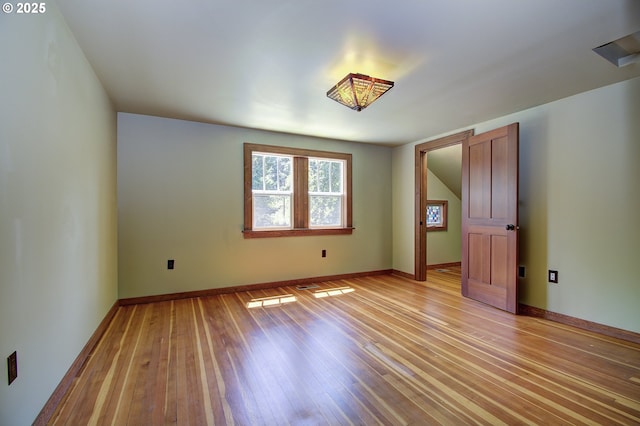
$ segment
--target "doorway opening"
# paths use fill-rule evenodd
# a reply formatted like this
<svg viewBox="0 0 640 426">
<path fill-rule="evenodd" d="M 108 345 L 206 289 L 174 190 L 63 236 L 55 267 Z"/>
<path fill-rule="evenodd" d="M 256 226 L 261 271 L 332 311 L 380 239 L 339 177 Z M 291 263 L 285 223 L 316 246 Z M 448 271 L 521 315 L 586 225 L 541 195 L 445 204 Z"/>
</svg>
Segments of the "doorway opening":
<svg viewBox="0 0 640 426">
<path fill-rule="evenodd" d="M 468 130 L 459 133 L 416 145 L 415 150 L 415 260 L 415 279 L 418 281 L 426 281 L 427 277 L 427 257 L 428 253 L 427 240 L 427 230 L 428 226 L 427 207 L 431 198 L 427 191 L 429 170 L 427 166 L 429 153 L 433 155 L 439 155 L 435 153 L 442 150 L 443 155 L 446 149 L 457 146 L 461 147 L 462 143 L 474 134 L 474 130 Z M 448 262 L 439 262 L 444 266 Z M 459 169 L 452 173 L 460 173 Z M 446 164 L 441 168 L 447 169 Z M 461 160 L 461 153 L 458 159 Z"/>
</svg>

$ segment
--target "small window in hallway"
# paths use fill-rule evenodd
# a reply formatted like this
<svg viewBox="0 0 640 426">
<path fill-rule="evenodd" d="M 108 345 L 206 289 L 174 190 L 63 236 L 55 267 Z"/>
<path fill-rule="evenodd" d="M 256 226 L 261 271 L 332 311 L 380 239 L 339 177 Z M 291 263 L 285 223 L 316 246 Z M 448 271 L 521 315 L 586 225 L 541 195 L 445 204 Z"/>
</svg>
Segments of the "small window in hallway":
<svg viewBox="0 0 640 426">
<path fill-rule="evenodd" d="M 448 200 L 427 200 L 427 231 L 447 231 L 447 212 Z"/>
</svg>

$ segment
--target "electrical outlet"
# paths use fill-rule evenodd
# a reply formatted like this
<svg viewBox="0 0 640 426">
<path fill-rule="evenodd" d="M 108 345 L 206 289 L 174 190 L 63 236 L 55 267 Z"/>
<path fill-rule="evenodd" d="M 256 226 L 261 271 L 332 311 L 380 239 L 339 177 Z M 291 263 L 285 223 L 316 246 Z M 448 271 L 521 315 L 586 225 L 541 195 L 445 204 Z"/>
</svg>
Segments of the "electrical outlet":
<svg viewBox="0 0 640 426">
<path fill-rule="evenodd" d="M 324 249 L 323 248 L 321 256 L 324 258 L 326 258 L 326 250 Z"/>
<path fill-rule="evenodd" d="M 7 358 L 8 372 L 8 383 L 10 386 L 12 382 L 16 379 L 18 374 L 17 365 L 17 352 L 15 351 Z"/>
<path fill-rule="evenodd" d="M 558 271 L 554 270 L 549 270 L 548 273 L 548 281 L 552 283 L 558 283 Z"/>
<path fill-rule="evenodd" d="M 167 262 L 167 269 L 172 270 L 174 269 L 174 261 L 173 259 L 169 259 Z"/>
</svg>

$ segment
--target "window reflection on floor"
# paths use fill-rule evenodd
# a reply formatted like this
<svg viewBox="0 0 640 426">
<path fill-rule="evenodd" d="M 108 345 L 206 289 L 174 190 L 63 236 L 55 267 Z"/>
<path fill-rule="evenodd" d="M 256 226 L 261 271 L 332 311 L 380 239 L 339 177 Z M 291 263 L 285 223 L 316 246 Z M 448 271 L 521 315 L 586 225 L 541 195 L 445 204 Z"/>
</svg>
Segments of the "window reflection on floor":
<svg viewBox="0 0 640 426">
<path fill-rule="evenodd" d="M 352 287 L 346 286 L 347 287 L 342 287 L 330 289 L 317 290 L 313 294 L 315 298 L 322 298 L 327 297 L 336 296 L 356 291 Z"/>
<path fill-rule="evenodd" d="M 284 295 L 279 295 L 261 298 L 256 298 L 247 303 L 247 308 L 256 308 L 261 307 L 276 306 L 288 303 L 296 302 L 297 298 L 291 294 L 286 294 Z"/>
</svg>

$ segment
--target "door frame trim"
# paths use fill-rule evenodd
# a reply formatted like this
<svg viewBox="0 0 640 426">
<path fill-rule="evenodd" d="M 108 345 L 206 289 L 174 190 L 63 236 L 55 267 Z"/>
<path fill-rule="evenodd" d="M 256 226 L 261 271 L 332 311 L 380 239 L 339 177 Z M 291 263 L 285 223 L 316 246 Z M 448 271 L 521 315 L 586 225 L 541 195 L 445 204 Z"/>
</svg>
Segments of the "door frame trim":
<svg viewBox="0 0 640 426">
<path fill-rule="evenodd" d="M 415 280 L 420 281 L 426 281 L 427 262 L 426 261 L 426 222 L 427 184 L 427 152 L 441 148 L 461 144 L 470 137 L 474 135 L 474 128 L 454 134 L 419 144 L 415 145 L 415 189 L 414 193 L 415 201 L 415 218 L 414 227 L 415 253 L 414 270 Z"/>
</svg>

